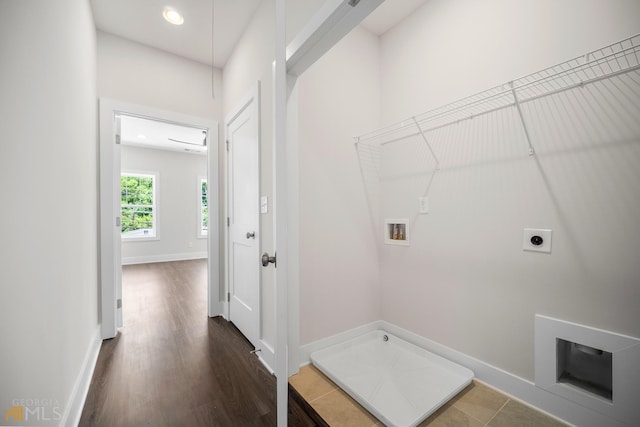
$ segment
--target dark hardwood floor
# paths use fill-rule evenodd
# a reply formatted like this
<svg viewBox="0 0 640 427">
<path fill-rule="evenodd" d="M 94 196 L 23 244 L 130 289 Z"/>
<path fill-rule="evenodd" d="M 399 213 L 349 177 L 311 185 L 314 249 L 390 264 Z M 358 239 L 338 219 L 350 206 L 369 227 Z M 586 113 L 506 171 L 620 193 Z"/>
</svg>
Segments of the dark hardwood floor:
<svg viewBox="0 0 640 427">
<path fill-rule="evenodd" d="M 206 260 L 195 260 L 125 266 L 123 272 L 124 327 L 116 338 L 103 342 L 79 426 L 276 426 L 275 377 L 271 375 L 251 351 L 253 347 L 233 325 L 222 318 L 208 318 L 206 306 Z M 289 405 L 289 425 L 296 426 L 326 425 L 304 402 L 290 392 Z"/>
</svg>

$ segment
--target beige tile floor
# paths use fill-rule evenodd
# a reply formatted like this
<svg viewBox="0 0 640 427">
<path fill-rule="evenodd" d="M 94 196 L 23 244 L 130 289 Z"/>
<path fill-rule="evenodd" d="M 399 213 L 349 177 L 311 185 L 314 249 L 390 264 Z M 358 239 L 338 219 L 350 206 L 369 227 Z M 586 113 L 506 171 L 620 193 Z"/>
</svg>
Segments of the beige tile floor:
<svg viewBox="0 0 640 427">
<path fill-rule="evenodd" d="M 526 426 L 537 427 L 559 427 L 565 424 L 531 407 L 521 403 L 475 380 L 472 384 L 419 425 L 436 427 L 445 426 L 456 427 L 460 426 L 477 427 L 483 426 L 498 427 Z M 291 377 L 289 382 L 330 426 L 369 427 L 383 425 L 379 421 L 345 393 L 313 366 L 309 365 L 302 368 L 298 374 Z"/>
</svg>

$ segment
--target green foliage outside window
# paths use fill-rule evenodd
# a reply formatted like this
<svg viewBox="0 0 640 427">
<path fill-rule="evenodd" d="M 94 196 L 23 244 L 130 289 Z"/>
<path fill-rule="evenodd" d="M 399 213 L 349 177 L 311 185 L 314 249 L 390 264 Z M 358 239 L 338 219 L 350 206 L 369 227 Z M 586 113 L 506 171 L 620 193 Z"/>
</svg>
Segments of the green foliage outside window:
<svg viewBox="0 0 640 427">
<path fill-rule="evenodd" d="M 138 230 L 143 230 L 142 236 L 154 234 L 153 205 L 154 207 L 154 177 L 149 175 L 129 175 L 123 174 L 121 177 L 121 226 L 121 234 L 131 234 Z"/>
<path fill-rule="evenodd" d="M 207 195 L 208 193 L 207 180 L 202 178 L 201 183 L 201 227 L 203 232 L 206 232 L 208 229 L 208 199 Z"/>
</svg>

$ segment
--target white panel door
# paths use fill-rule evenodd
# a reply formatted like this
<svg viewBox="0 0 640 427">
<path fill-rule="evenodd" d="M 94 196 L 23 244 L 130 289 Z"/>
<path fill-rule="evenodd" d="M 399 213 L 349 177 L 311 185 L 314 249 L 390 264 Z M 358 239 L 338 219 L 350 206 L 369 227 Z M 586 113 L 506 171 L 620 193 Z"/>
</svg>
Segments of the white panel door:
<svg viewBox="0 0 640 427">
<path fill-rule="evenodd" d="M 229 288 L 229 318 L 255 347 L 259 343 L 260 309 L 259 218 L 259 122 L 256 96 L 251 96 L 227 122 L 228 158 L 228 209 L 229 227 L 228 266 Z"/>
</svg>

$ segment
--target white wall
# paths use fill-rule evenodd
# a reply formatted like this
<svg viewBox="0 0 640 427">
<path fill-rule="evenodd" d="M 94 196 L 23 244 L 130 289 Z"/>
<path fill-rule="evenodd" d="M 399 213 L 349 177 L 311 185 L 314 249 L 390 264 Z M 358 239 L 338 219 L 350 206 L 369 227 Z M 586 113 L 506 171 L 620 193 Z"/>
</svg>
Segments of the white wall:
<svg viewBox="0 0 640 427">
<path fill-rule="evenodd" d="M 106 33 L 97 31 L 98 96 L 135 104 L 211 119 L 222 122 L 222 96 L 221 71 L 214 68 L 214 89 L 215 99 L 212 95 L 212 70 L 210 66 L 149 47 Z"/>
<path fill-rule="evenodd" d="M 0 412 L 4 415 L 15 399 L 52 399 L 60 415 L 69 404 L 72 389 L 81 372 L 84 359 L 98 331 L 97 236 L 97 183 L 95 30 L 88 0 L 62 0 L 58 2 L 16 1 L 3 3 L 4 11 L 12 17 L 0 27 L 0 55 L 3 59 L 0 69 L 0 117 L 0 174 L 2 207 L 0 219 L 4 225 L 0 242 L 1 261 L 0 276 L 0 339 L 2 343 L 0 354 Z M 30 425 L 57 425 L 59 421 L 40 421 L 30 418 Z M 52 407 L 47 407 L 46 417 L 55 418 Z"/>
<path fill-rule="evenodd" d="M 377 37 L 363 29 L 356 28 L 313 65 L 298 79 L 299 135 L 298 147 L 299 151 L 300 291 L 300 343 L 305 344 L 381 318 L 380 281 L 376 243 L 373 237 L 358 159 L 352 137 L 366 130 L 379 127 L 380 106 L 379 42 Z"/>
<path fill-rule="evenodd" d="M 491 0 L 487 2 L 468 2 L 457 0 L 450 2 L 436 0 L 430 1 L 382 37 L 382 52 L 383 124 L 392 123 L 534 72 L 628 37 L 639 31 L 638 20 L 638 2 L 634 0 L 603 1 L 599 0 L 570 0 L 561 2 L 521 0 L 515 4 L 508 0 Z"/>
<path fill-rule="evenodd" d="M 638 183 L 640 179 L 637 117 L 606 118 L 616 108 L 600 109 L 588 101 L 602 88 L 545 101 L 525 109 L 537 155 L 528 158 L 522 132 L 513 111 L 459 125 L 434 143 L 443 164 L 434 181 L 430 197 L 430 214 L 417 216 L 417 193 L 403 192 L 401 180 L 389 185 L 383 214 L 412 218 L 414 234 L 411 248 L 383 247 L 383 319 L 531 381 L 534 378 L 534 314 L 538 313 L 628 335 L 640 336 L 639 286 L 640 268 L 637 262 L 640 244 Z M 510 0 L 475 2 L 458 0 L 433 0 L 381 38 L 382 122 L 391 123 L 558 63 L 640 32 L 640 4 L 636 1 L 521 1 L 516 8 Z M 521 251 L 524 227 L 553 228 L 553 254 L 547 255 Z M 638 93 L 628 92 L 638 108 Z"/>
<path fill-rule="evenodd" d="M 122 171 L 154 172 L 158 174 L 158 221 L 157 225 L 159 240 L 142 241 L 122 240 L 122 258 L 124 264 L 133 263 L 198 258 L 207 253 L 207 239 L 198 237 L 197 233 L 199 224 L 198 211 L 200 201 L 199 184 L 199 177 L 207 175 L 207 156 L 127 146 L 121 146 L 121 161 Z"/>
<path fill-rule="evenodd" d="M 228 112 L 233 110 L 237 103 L 245 96 L 256 81 L 261 79 L 264 86 L 272 86 L 272 78 L 271 74 L 275 51 L 275 0 L 263 0 L 251 20 L 234 49 L 224 68 L 224 111 Z M 287 21 L 286 36 L 288 41 L 292 40 L 311 17 L 324 2 L 324 0 L 309 0 L 302 2 L 295 0 L 286 0 L 286 17 Z M 262 114 L 268 122 L 273 120 L 269 114 Z M 268 100 L 271 104 L 271 96 L 264 96 Z M 271 132 L 266 137 L 271 138 Z"/>
</svg>

